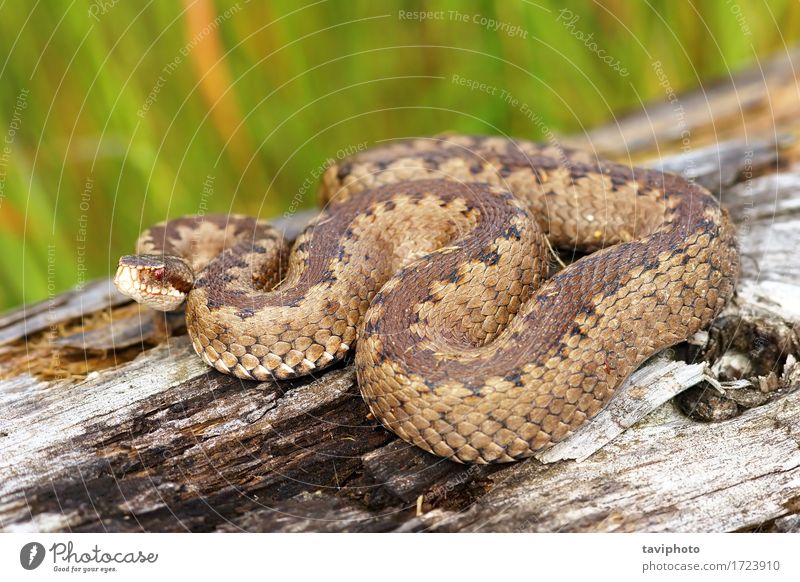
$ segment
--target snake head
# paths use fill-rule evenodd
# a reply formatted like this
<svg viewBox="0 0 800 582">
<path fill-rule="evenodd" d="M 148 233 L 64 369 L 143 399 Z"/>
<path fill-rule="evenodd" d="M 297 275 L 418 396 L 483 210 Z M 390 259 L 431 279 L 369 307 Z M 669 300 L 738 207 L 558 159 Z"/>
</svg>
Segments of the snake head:
<svg viewBox="0 0 800 582">
<path fill-rule="evenodd" d="M 173 256 L 149 255 L 131 255 L 121 257 L 113 283 L 121 293 L 148 307 L 160 311 L 173 311 L 179 309 L 194 284 L 193 272 L 183 259 Z"/>
</svg>

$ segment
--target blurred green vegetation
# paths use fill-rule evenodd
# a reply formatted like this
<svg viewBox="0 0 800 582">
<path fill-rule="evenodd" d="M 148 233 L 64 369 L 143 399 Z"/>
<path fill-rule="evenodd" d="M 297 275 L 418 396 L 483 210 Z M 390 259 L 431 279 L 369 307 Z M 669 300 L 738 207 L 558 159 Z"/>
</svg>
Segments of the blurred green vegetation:
<svg viewBox="0 0 800 582">
<path fill-rule="evenodd" d="M 112 271 L 120 254 L 131 251 L 138 232 L 154 222 L 186 213 L 238 211 L 267 217 L 315 202 L 316 178 L 325 160 L 344 150 L 390 138 L 455 130 L 540 138 L 543 131 L 578 132 L 648 100 L 665 98 L 652 64 L 658 60 L 676 92 L 725 75 L 787 46 L 800 35 L 800 4 L 790 0 L 673 2 L 666 0 L 569 3 L 569 13 L 553 0 L 488 2 L 246 1 L 136 2 L 125 0 L 63 2 L 0 2 L 0 237 L 4 255 L 0 261 L 0 308 L 36 300 Z M 453 82 L 455 77 L 486 84 L 483 88 Z M 514 107 L 503 99 L 503 89 L 520 103 Z M 409 13 L 434 10 L 428 19 Z M 539 118 L 535 124 L 523 104 Z"/>
</svg>

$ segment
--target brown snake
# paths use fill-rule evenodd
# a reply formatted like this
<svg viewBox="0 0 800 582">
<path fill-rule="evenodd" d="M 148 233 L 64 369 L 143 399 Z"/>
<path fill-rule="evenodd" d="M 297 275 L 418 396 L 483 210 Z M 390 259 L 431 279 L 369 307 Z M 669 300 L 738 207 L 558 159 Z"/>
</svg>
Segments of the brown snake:
<svg viewBox="0 0 800 582">
<path fill-rule="evenodd" d="M 703 188 L 677 176 L 601 161 L 591 154 L 516 139 L 448 136 L 395 143 L 368 151 L 327 169 L 320 196 L 328 205 L 288 250 L 279 233 L 264 222 L 241 216 L 185 217 L 155 226 L 139 237 L 136 256 L 122 257 L 115 281 L 121 291 L 159 310 L 178 309 L 186 299 L 186 323 L 196 353 L 217 370 L 246 379 L 291 378 L 327 367 L 354 349 L 357 378 L 363 396 L 375 416 L 400 437 L 430 452 L 465 462 L 501 462 L 524 458 L 563 439 L 595 415 L 634 369 L 655 352 L 685 340 L 711 323 L 733 293 L 739 265 L 733 227 L 715 199 Z M 547 237 L 553 247 L 589 253 L 548 279 Z"/>
</svg>

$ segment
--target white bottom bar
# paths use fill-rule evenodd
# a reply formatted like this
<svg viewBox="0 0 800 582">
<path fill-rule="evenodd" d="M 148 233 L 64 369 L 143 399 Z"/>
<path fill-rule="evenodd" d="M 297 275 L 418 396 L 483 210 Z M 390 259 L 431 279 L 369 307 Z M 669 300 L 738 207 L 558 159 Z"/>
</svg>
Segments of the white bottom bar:
<svg viewBox="0 0 800 582">
<path fill-rule="evenodd" d="M 800 580 L 797 549 L 800 537 L 788 534 L 416 534 L 0 534 L 0 578 L 4 580 L 95 579 L 143 581 L 178 576 L 221 581 L 252 580 L 389 581 L 530 581 L 615 580 Z"/>
</svg>

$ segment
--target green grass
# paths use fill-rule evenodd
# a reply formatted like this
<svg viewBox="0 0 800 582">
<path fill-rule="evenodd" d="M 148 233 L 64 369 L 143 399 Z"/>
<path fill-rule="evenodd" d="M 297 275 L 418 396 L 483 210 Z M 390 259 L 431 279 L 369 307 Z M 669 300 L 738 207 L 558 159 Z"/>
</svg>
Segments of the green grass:
<svg viewBox="0 0 800 582">
<path fill-rule="evenodd" d="M 688 89 L 738 69 L 795 41 L 800 33 L 800 5 L 791 1 L 747 2 L 608 1 L 571 9 L 578 18 L 569 29 L 559 18 L 560 3 L 547 0 L 532 2 L 425 2 L 425 10 L 443 11 L 442 20 L 400 19 L 400 11 L 421 10 L 422 2 L 206 2 L 98 2 L 0 2 L 0 242 L 5 253 L 0 264 L 0 308 L 36 300 L 113 271 L 118 255 L 130 251 L 139 230 L 157 221 L 187 213 L 237 211 L 268 217 L 288 209 L 296 195 L 304 207 L 314 204 L 316 190 L 301 187 L 338 150 L 391 138 L 453 130 L 540 138 L 544 131 L 578 132 L 644 100 L 664 98 L 651 63 L 660 60 L 674 90 Z M 576 37 L 590 34 L 605 55 L 628 71 L 622 76 Z M 477 15 L 517 28 L 521 33 L 494 32 L 472 19 Z M 497 88 L 494 95 L 453 83 L 453 74 Z M 203 183 L 213 176 L 213 195 L 203 195 Z M 519 103 L 511 105 L 499 95 L 504 89 Z M 536 124 L 525 114 L 523 104 L 539 117 Z M 7 145 L 11 122 L 20 127 Z M 203 19 L 219 22 L 204 31 Z M 151 100 L 150 110 L 137 114 Z"/>
</svg>

